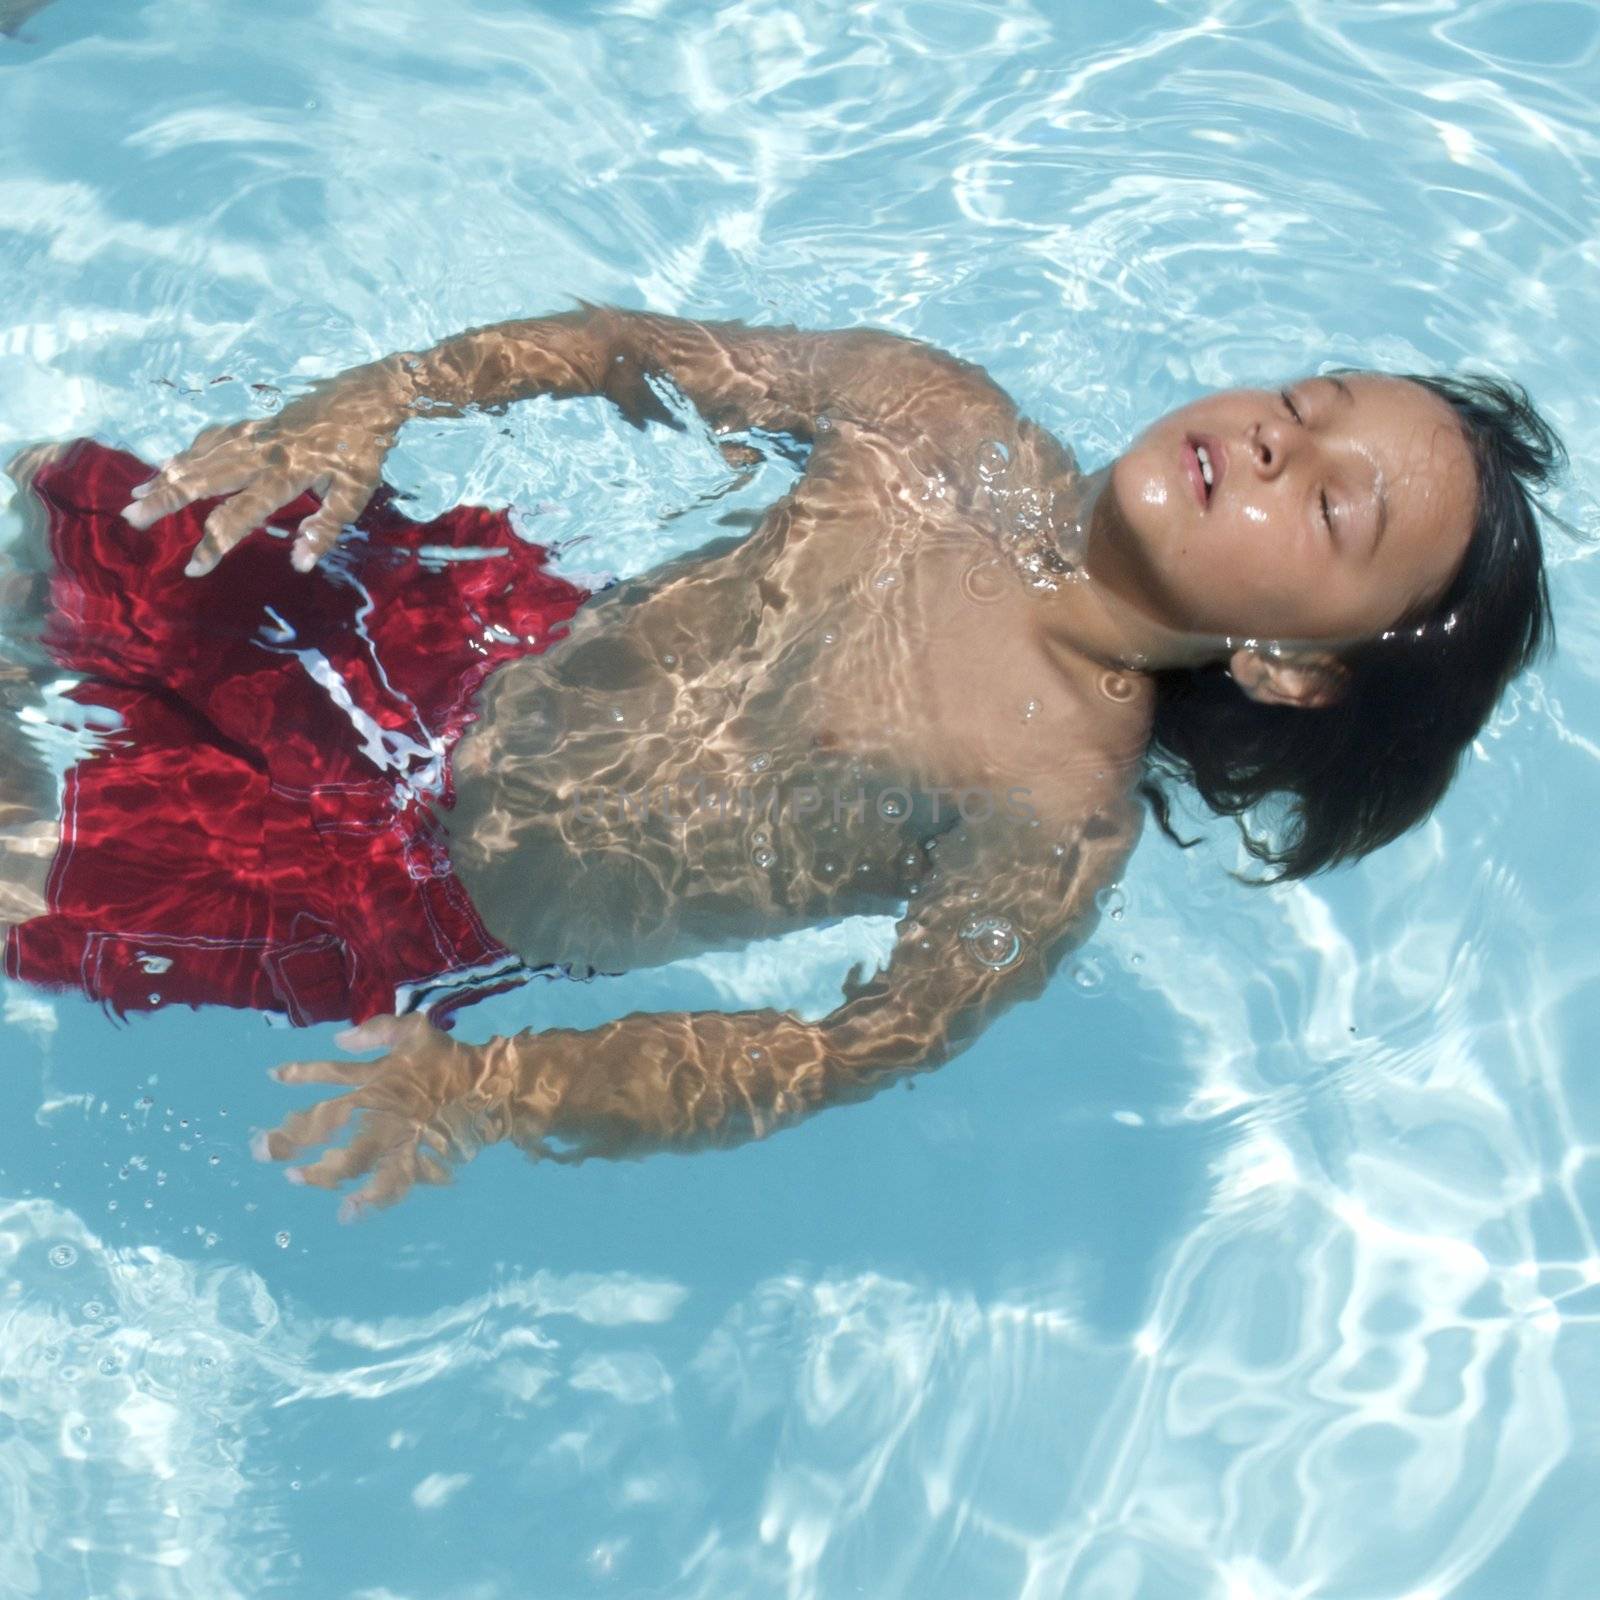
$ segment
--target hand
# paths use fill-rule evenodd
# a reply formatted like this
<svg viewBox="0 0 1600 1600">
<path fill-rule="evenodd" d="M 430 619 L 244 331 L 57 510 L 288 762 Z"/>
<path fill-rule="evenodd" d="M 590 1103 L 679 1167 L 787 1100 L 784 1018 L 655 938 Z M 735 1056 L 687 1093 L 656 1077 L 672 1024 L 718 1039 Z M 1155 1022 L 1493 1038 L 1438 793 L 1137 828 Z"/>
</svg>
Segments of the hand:
<svg viewBox="0 0 1600 1600">
<path fill-rule="evenodd" d="M 458 1043 L 419 1016 L 375 1018 L 338 1036 L 339 1045 L 350 1050 L 386 1049 L 386 1054 L 368 1063 L 326 1060 L 289 1063 L 273 1073 L 283 1082 L 355 1085 L 351 1092 L 289 1115 L 275 1130 L 254 1137 L 251 1148 L 258 1159 L 284 1160 L 329 1140 L 359 1112 L 356 1130 L 346 1145 L 331 1150 L 307 1166 L 289 1169 L 290 1180 L 330 1189 L 361 1176 L 369 1180 L 341 1206 L 341 1220 L 352 1220 L 368 1209 L 389 1206 L 402 1199 L 416 1182 L 437 1185 L 451 1182 L 450 1165 L 470 1160 L 481 1147 L 507 1136 L 512 1084 L 509 1051 Z"/>
<path fill-rule="evenodd" d="M 301 523 L 291 554 L 294 568 L 305 573 L 334 545 L 343 526 L 359 517 L 380 484 L 383 462 L 411 408 L 414 392 L 402 358 L 392 358 L 345 373 L 285 406 L 276 416 L 214 427 L 201 432 L 191 447 L 171 459 L 152 480 L 136 488 L 123 517 L 140 531 L 197 500 L 230 495 L 207 519 L 204 536 L 184 572 L 192 578 L 210 572 L 226 554 L 271 515 L 310 489 L 323 501 L 321 507 Z"/>
</svg>

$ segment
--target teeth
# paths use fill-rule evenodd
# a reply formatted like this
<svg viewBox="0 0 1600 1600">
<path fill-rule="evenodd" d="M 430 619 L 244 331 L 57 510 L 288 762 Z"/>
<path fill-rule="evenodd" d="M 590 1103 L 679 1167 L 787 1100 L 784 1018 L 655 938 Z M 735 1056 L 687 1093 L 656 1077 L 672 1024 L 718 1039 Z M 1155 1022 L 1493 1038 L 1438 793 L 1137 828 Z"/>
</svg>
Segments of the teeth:
<svg viewBox="0 0 1600 1600">
<path fill-rule="evenodd" d="M 1195 448 L 1204 483 L 1209 489 L 1213 484 L 1213 471 L 1211 461 L 1205 446 L 1197 444 Z"/>
</svg>

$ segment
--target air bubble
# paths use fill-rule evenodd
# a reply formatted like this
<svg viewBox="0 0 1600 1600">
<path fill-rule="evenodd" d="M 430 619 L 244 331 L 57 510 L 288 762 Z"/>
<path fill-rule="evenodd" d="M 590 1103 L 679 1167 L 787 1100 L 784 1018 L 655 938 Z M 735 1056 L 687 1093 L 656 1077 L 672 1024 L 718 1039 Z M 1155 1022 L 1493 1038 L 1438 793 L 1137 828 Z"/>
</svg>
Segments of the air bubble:
<svg viewBox="0 0 1600 1600">
<path fill-rule="evenodd" d="M 48 1259 L 51 1265 L 60 1268 L 66 1268 L 71 1266 L 77 1261 L 77 1251 L 72 1245 L 63 1243 L 52 1247 L 48 1254 Z"/>
<path fill-rule="evenodd" d="M 977 961 L 982 965 L 993 970 L 1002 970 L 1014 964 L 1021 956 L 1022 942 L 1013 925 L 1001 916 L 972 917 L 962 928 L 960 935 Z"/>
<path fill-rule="evenodd" d="M 287 1249 L 291 1242 L 291 1234 L 287 1231 L 278 1231 L 275 1236 L 274 1241 L 277 1247 L 281 1249 Z"/>
<path fill-rule="evenodd" d="M 1110 885 L 1096 896 L 1096 903 L 1099 910 L 1113 920 L 1121 920 L 1126 906 L 1125 897 L 1118 885 Z"/>
</svg>

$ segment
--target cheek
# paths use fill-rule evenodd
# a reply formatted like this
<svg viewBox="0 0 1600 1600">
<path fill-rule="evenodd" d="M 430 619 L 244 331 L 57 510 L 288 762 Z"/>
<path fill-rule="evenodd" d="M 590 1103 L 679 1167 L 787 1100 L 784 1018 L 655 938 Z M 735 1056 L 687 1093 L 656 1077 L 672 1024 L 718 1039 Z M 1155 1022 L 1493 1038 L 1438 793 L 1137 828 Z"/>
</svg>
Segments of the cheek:
<svg viewBox="0 0 1600 1600">
<path fill-rule="evenodd" d="M 1113 473 L 1113 483 L 1124 519 L 1134 527 L 1143 528 L 1163 518 L 1170 508 L 1170 486 L 1160 468 L 1160 447 L 1155 441 L 1143 440 L 1117 463 Z"/>
</svg>

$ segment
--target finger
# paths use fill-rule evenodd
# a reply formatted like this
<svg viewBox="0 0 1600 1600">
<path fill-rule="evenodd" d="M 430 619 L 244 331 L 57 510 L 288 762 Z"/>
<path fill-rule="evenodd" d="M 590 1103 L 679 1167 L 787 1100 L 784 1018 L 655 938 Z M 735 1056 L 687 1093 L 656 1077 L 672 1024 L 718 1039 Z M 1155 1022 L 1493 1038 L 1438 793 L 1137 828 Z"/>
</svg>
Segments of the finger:
<svg viewBox="0 0 1600 1600">
<path fill-rule="evenodd" d="M 340 1208 L 340 1222 L 354 1222 L 369 1211 L 390 1207 L 405 1197 L 414 1185 L 419 1183 L 430 1186 L 448 1186 L 455 1180 L 447 1168 L 417 1150 L 392 1151 L 379 1160 L 369 1181 L 359 1190 L 345 1199 Z"/>
<path fill-rule="evenodd" d="M 142 500 L 164 483 L 174 483 L 197 464 L 200 458 L 242 431 L 239 424 L 218 424 L 204 429 L 187 449 L 171 457 L 147 480 L 133 486 L 130 492 L 135 501 Z"/>
<path fill-rule="evenodd" d="M 291 1182 L 331 1189 L 352 1178 L 363 1176 L 388 1152 L 403 1145 L 415 1145 L 416 1127 L 398 1115 L 368 1110 L 364 1116 L 359 1129 L 348 1145 L 328 1152 L 309 1165 L 289 1170 Z"/>
<path fill-rule="evenodd" d="M 343 1030 L 335 1035 L 335 1041 L 341 1049 L 356 1051 L 391 1047 L 401 1036 L 400 1024 L 402 1019 L 394 1014 L 378 1014 L 359 1024 Z"/>
<path fill-rule="evenodd" d="M 300 526 L 290 558 L 297 571 L 309 572 L 327 551 L 334 546 L 345 526 L 357 521 L 371 499 L 375 485 L 364 481 L 346 480 L 332 487 L 320 508 L 305 519 Z"/>
<path fill-rule="evenodd" d="M 122 512 L 123 518 L 134 528 L 141 531 L 198 500 L 232 494 L 251 482 L 259 470 L 259 462 L 230 451 L 226 460 L 210 459 L 203 469 L 182 469 L 172 463 L 155 479 L 139 487 L 139 491 Z"/>
<path fill-rule="evenodd" d="M 339 1060 L 310 1060 L 286 1063 L 272 1069 L 270 1075 L 284 1083 L 301 1083 L 360 1086 L 369 1082 L 382 1068 L 382 1061 L 351 1062 Z"/>
<path fill-rule="evenodd" d="M 185 569 L 185 576 L 202 576 L 214 569 L 223 557 L 281 507 L 298 497 L 302 486 L 280 476 L 268 479 L 239 493 L 216 508 L 207 519 L 204 535 Z"/>
<path fill-rule="evenodd" d="M 347 1123 L 358 1103 L 357 1094 L 350 1093 L 292 1113 L 274 1129 L 251 1138 L 251 1151 L 257 1160 L 285 1160 L 311 1146 L 325 1143 Z"/>
</svg>

